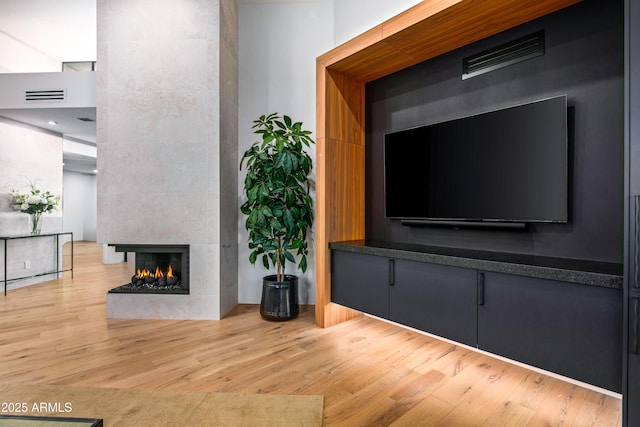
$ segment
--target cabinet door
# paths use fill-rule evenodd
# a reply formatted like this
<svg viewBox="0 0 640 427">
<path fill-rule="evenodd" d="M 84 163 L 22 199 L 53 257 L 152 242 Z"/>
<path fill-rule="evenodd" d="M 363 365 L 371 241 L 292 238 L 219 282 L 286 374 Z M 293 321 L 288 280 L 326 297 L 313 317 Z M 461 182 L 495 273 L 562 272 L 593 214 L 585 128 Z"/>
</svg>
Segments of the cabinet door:
<svg viewBox="0 0 640 427">
<path fill-rule="evenodd" d="M 390 320 L 475 347 L 477 342 L 477 274 L 476 270 L 402 260 L 394 260 L 395 275 L 390 291 Z"/>
<path fill-rule="evenodd" d="M 484 293 L 481 299 L 482 303 L 478 308 L 478 348 L 616 392 L 621 392 L 622 304 L 622 294 L 621 290 L 494 273 L 482 272 Z"/>
<path fill-rule="evenodd" d="M 635 292 L 630 295 L 629 302 L 628 329 L 628 346 L 629 350 L 627 356 L 627 375 L 626 382 L 625 399 L 633 399 L 625 404 L 625 410 L 624 415 L 628 420 L 626 425 L 633 426 L 640 424 L 640 405 L 636 404 L 640 399 L 640 292 Z"/>
<path fill-rule="evenodd" d="M 640 296 L 640 235 L 640 155 L 640 92 L 637 87 L 640 83 L 640 0 L 625 0 L 625 61 L 626 65 L 625 104 L 625 184 L 625 197 L 627 208 L 625 215 L 625 301 L 626 313 L 624 325 L 628 339 L 625 343 L 624 361 L 623 426 L 640 426 L 640 354 L 639 341 L 640 328 L 638 316 Z"/>
<path fill-rule="evenodd" d="M 390 275 L 389 258 L 383 257 L 332 250 L 331 269 L 331 301 L 360 311 L 384 318 L 389 318 L 389 279 Z"/>
</svg>

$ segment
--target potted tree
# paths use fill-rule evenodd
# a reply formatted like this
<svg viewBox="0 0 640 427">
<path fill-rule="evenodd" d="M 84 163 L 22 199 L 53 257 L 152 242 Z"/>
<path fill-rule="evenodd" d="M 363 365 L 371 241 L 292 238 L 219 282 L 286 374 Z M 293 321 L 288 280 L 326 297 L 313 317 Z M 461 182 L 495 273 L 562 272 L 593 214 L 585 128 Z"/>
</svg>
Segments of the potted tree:
<svg viewBox="0 0 640 427">
<path fill-rule="evenodd" d="M 261 316 L 268 320 L 289 320 L 298 316 L 298 276 L 285 274 L 286 262 L 297 263 L 301 271 L 306 272 L 308 251 L 307 232 L 313 223 L 313 203 L 309 193 L 310 187 L 309 174 L 312 168 L 312 159 L 304 149 L 314 142 L 310 136 L 311 132 L 302 129 L 302 122 L 294 122 L 288 115 L 273 114 L 263 115 L 253 122 L 254 133 L 261 136 L 244 154 L 240 162 L 240 170 L 246 164 L 246 177 L 244 183 L 245 202 L 240 207 L 242 214 L 246 215 L 245 227 L 248 231 L 249 261 L 253 266 L 259 258 L 266 269 L 276 267 L 276 274 L 264 276 L 260 309 Z"/>
</svg>

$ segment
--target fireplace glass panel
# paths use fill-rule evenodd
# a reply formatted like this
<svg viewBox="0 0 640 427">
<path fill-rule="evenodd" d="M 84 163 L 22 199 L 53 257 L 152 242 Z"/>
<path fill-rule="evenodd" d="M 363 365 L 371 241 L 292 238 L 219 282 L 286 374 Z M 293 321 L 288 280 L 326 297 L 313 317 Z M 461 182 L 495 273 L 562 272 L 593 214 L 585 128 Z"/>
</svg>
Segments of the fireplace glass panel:
<svg viewBox="0 0 640 427">
<path fill-rule="evenodd" d="M 135 253 L 135 265 L 130 282 L 109 291 L 111 293 L 147 293 L 170 294 L 189 294 L 189 245 L 114 245 L 116 252 Z"/>
</svg>

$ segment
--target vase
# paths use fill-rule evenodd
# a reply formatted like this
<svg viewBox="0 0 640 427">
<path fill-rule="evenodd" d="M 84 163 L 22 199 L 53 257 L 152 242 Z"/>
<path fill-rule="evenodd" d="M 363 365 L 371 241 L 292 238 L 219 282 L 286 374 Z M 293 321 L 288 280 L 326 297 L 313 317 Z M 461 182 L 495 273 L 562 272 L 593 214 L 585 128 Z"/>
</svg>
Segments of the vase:
<svg viewBox="0 0 640 427">
<path fill-rule="evenodd" d="M 41 232 L 41 228 L 40 219 L 41 213 L 35 213 L 31 214 L 31 227 L 30 234 L 33 235 L 39 235 Z"/>
<path fill-rule="evenodd" d="M 296 318 L 299 312 L 298 293 L 298 277 L 291 275 L 285 275 L 282 282 L 277 281 L 277 275 L 272 275 L 263 277 L 263 287 L 260 308 L 260 314 L 265 320 L 278 321 L 290 320 Z"/>
</svg>

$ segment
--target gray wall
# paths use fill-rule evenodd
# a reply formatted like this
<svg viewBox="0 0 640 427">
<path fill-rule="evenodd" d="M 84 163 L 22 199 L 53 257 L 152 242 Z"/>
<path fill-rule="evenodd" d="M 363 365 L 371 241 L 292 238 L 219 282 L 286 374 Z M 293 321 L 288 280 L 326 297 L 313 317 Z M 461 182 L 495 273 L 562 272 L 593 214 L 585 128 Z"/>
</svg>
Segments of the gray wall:
<svg viewBox="0 0 640 427">
<path fill-rule="evenodd" d="M 366 100 L 366 150 L 366 235 L 368 239 L 524 253 L 615 262 L 622 262 L 623 164 L 623 9 L 621 1 L 587 0 L 571 7 L 378 80 L 367 85 Z M 385 133 L 519 104 L 565 93 L 575 115 L 569 119 L 574 134 L 570 141 L 570 220 L 568 224 L 533 224 L 527 232 L 463 230 L 405 227 L 396 220 L 385 219 L 383 212 L 383 170 L 382 141 Z M 460 75 L 462 58 L 542 29 L 546 32 L 546 52 L 544 56 L 463 81 Z"/>
</svg>

